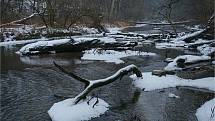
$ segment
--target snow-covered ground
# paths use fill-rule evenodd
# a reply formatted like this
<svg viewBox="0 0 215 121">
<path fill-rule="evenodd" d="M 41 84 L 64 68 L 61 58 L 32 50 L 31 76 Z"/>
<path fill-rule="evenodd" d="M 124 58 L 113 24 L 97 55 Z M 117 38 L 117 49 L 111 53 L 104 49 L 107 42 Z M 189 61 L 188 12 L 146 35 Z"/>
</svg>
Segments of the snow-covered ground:
<svg viewBox="0 0 215 121">
<path fill-rule="evenodd" d="M 199 79 L 192 80 L 188 79 L 184 79 L 180 78 L 175 75 L 168 75 L 160 77 L 154 75 L 153 76 L 151 72 L 145 72 L 147 73 L 142 73 L 143 77 L 141 78 L 139 78 L 134 75 L 130 76 L 134 81 L 134 85 L 139 88 L 144 89 L 146 89 L 143 91 L 151 91 L 153 90 L 166 88 L 180 86 L 186 86 L 200 88 L 209 89 L 207 90 L 215 91 L 215 79 L 214 77 L 210 77 Z"/>
<path fill-rule="evenodd" d="M 151 53 L 135 51 L 128 50 L 124 51 L 120 51 L 108 50 L 101 50 L 91 49 L 93 50 L 89 50 L 85 51 L 85 52 L 82 58 L 80 59 L 87 60 L 101 60 L 107 62 L 113 62 L 117 64 L 124 63 L 124 61 L 119 58 L 121 58 L 125 57 L 138 55 L 145 56 L 153 56 L 157 55 L 155 53 Z"/>
<path fill-rule="evenodd" d="M 215 98 L 213 99 L 209 101 L 208 101 L 201 106 L 201 107 L 197 109 L 196 116 L 198 120 L 199 121 L 215 121 Z"/>
<path fill-rule="evenodd" d="M 182 55 L 177 57 L 172 61 L 174 62 L 171 62 L 163 69 L 169 71 L 178 70 L 180 70 L 183 69 L 177 66 L 177 61 L 180 59 L 184 59 L 185 61 L 185 63 L 194 63 L 200 61 L 204 61 L 212 59 L 208 56 L 202 56 L 188 55 Z"/>
<path fill-rule="evenodd" d="M 74 104 L 74 98 L 67 99 L 60 102 L 56 103 L 52 106 L 48 112 L 49 116 L 51 117 L 52 121 L 78 121 L 89 120 L 92 118 L 98 117 L 103 114 L 108 110 L 109 104 L 107 103 L 103 100 L 98 98 L 98 102 L 93 108 L 93 105 L 97 102 L 97 98 L 94 98 L 90 100 L 91 97 L 86 97 L 88 98 L 83 101 L 81 101 L 77 104 Z M 89 100 L 89 104 L 88 106 L 88 102 Z"/>
</svg>

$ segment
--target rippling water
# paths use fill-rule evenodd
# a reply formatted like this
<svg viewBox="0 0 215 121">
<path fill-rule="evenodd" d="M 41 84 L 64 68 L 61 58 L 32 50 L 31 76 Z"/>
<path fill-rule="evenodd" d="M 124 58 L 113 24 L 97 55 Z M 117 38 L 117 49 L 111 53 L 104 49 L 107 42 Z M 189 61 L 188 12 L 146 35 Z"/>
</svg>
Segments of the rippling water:
<svg viewBox="0 0 215 121">
<path fill-rule="evenodd" d="M 143 51 L 155 52 L 159 56 L 152 57 L 134 56 L 122 59 L 127 63 L 116 65 L 113 63 L 105 63 L 101 61 L 84 61 L 79 59 L 82 57 L 83 53 L 64 53 L 26 57 L 21 57 L 15 54 L 15 51 L 21 47 L 11 47 L 9 48 L 1 47 L 1 119 L 4 121 L 48 121 L 52 120 L 48 116 L 47 112 L 52 105 L 57 102 L 64 99 L 53 95 L 60 94 L 76 96 L 83 89 L 83 85 L 79 82 L 67 76 L 56 69 L 51 61 L 55 61 L 71 71 L 83 77 L 90 79 L 96 79 L 108 77 L 122 67 L 132 63 L 136 64 L 143 72 L 150 71 L 157 69 L 161 69 L 167 64 L 163 62 L 166 55 L 164 50 L 158 50 L 150 46 L 144 46 Z M 92 121 L 114 121 L 118 120 L 123 121 L 132 121 L 133 117 L 137 116 L 143 121 L 196 121 L 195 114 L 196 109 L 206 101 L 214 97 L 213 93 L 205 92 L 201 92 L 196 90 L 192 90 L 184 88 L 172 88 L 148 92 L 144 92 L 134 87 L 130 78 L 127 76 L 108 85 L 98 89 L 92 92 L 110 104 L 111 106 L 110 110 L 105 114 L 100 117 L 92 119 Z M 180 54 L 184 54 L 184 51 L 170 50 L 172 51 L 168 51 L 168 57 L 175 57 Z M 170 92 L 180 96 L 180 99 L 169 98 L 168 95 Z"/>
</svg>

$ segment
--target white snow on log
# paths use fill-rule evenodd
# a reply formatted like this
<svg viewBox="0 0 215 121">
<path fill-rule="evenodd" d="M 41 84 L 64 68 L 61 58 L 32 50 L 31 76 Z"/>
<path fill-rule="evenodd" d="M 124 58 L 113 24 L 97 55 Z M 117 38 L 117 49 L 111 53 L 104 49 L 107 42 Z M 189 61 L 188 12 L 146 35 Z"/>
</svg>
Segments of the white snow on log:
<svg viewBox="0 0 215 121">
<path fill-rule="evenodd" d="M 150 91 L 154 90 L 167 88 L 179 86 L 186 86 L 200 88 L 207 89 L 213 91 L 215 91 L 215 79 L 214 77 L 210 77 L 199 79 L 192 80 L 188 79 L 184 79 L 180 78 L 175 75 L 168 75 L 160 77 L 154 75 L 153 76 L 151 72 L 145 72 L 147 73 L 142 73 L 143 77 L 141 78 L 139 78 L 134 75 L 130 76 L 134 81 L 133 84 L 137 87 L 143 89 L 145 90 L 143 91 Z"/>
<path fill-rule="evenodd" d="M 88 106 L 87 101 L 92 97 L 86 97 L 88 98 L 83 101 L 81 101 L 77 104 L 74 104 L 74 98 L 67 99 L 63 101 L 56 103 L 52 106 L 48 112 L 49 116 L 51 117 L 52 121 L 78 121 L 89 120 L 92 118 L 98 117 L 103 114 L 108 110 L 109 104 L 107 103 L 103 100 L 98 98 L 99 102 L 93 107 L 93 106 L 97 100 L 98 99 L 94 98 L 91 100 L 90 101 Z"/>
<path fill-rule="evenodd" d="M 194 63 L 200 61 L 204 61 L 212 59 L 208 56 L 202 56 L 188 55 L 182 55 L 177 57 L 173 60 L 174 61 L 170 63 L 163 69 L 168 71 L 179 70 L 183 69 L 178 67 L 176 62 L 177 62 L 178 59 L 185 59 L 185 63 Z"/>
<path fill-rule="evenodd" d="M 24 46 L 18 51 L 16 53 L 21 55 L 26 54 L 30 52 L 30 53 L 34 53 L 35 54 L 40 52 L 38 51 L 29 51 L 32 49 L 40 47 L 48 47 L 62 44 L 67 43 L 71 40 L 69 39 L 58 39 L 60 40 L 45 41 L 39 41 L 35 43 L 28 44 Z"/>
<path fill-rule="evenodd" d="M 200 51 L 201 54 L 205 55 L 209 55 L 215 52 L 215 47 L 211 47 L 210 45 L 206 44 L 203 45 L 196 48 L 198 49 L 196 50 Z"/>
<path fill-rule="evenodd" d="M 81 42 L 90 41 L 96 39 L 100 40 L 101 42 L 108 43 L 115 42 L 117 41 L 113 38 L 107 37 L 94 37 L 91 35 L 93 37 L 76 37 L 72 38 L 76 41 L 74 42 Z"/>
<path fill-rule="evenodd" d="M 174 49 L 178 49 L 186 47 L 188 45 L 183 41 L 170 41 L 170 42 L 156 43 L 156 45 L 155 45 L 157 49 L 164 49 L 169 48 Z"/>
<path fill-rule="evenodd" d="M 204 29 L 202 30 L 201 30 L 188 34 L 185 35 L 174 39 L 176 41 L 182 41 L 189 38 L 194 37 L 200 34 L 204 31 L 206 30 Z"/>
<path fill-rule="evenodd" d="M 80 59 L 87 60 L 101 60 L 107 62 L 113 62 L 117 64 L 124 63 L 124 61 L 119 58 L 121 58 L 125 57 L 138 55 L 145 56 L 153 56 L 157 55 L 155 53 L 151 53 L 135 51 L 128 50 L 124 51 L 120 51 L 108 50 L 104 51 L 106 50 L 99 50 L 91 49 L 93 50 L 89 50 L 85 51 L 85 52 L 82 58 Z"/>
<path fill-rule="evenodd" d="M 173 98 L 180 98 L 180 97 L 172 93 L 170 93 L 169 92 L 168 97 Z"/>
<path fill-rule="evenodd" d="M 196 114 L 195 114 L 198 120 L 199 121 L 215 121 L 215 98 L 211 100 L 206 102 L 207 103 L 205 103 L 199 108 L 197 110 Z"/>
<path fill-rule="evenodd" d="M 45 38 L 41 38 L 39 39 L 34 39 L 26 40 L 12 41 L 4 42 L 0 42 L 0 46 L 2 46 L 15 45 L 26 44 L 35 42 L 40 41 L 44 41 L 49 39 Z"/>
</svg>

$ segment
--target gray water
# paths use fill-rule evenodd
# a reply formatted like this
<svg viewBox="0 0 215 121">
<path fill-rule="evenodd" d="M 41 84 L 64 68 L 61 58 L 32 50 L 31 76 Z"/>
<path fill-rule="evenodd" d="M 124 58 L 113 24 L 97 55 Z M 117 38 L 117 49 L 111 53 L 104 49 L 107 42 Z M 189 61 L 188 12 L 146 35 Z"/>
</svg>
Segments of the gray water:
<svg viewBox="0 0 215 121">
<path fill-rule="evenodd" d="M 149 45 L 145 45 L 142 51 L 156 52 L 157 56 L 149 57 L 139 56 L 135 56 L 124 58 L 125 63 L 123 64 L 106 63 L 102 61 L 89 61 L 81 60 L 83 53 L 65 53 L 51 54 L 36 56 L 26 56 L 22 57 L 14 53 L 21 47 L 1 47 L 1 117 L 2 121 L 48 121 L 52 120 L 48 116 L 47 112 L 53 104 L 64 99 L 64 98 L 53 96 L 56 94 L 69 95 L 76 96 L 83 88 L 83 84 L 67 76 L 59 71 L 52 63 L 53 60 L 67 69 L 87 79 L 98 79 L 107 77 L 111 75 L 119 69 L 130 64 L 134 64 L 138 66 L 142 72 L 148 72 L 157 69 L 161 69 L 167 64 L 163 61 L 166 57 L 166 50 L 159 50 Z M 110 110 L 100 117 L 92 119 L 92 121 L 133 121 L 135 116 L 139 118 L 142 121 L 196 121 L 195 113 L 197 108 L 198 108 L 205 102 L 213 98 L 215 94 L 208 92 L 202 92 L 197 90 L 193 90 L 189 88 L 171 88 L 147 92 L 141 90 L 136 88 L 132 85 L 132 81 L 127 75 L 122 79 L 116 81 L 108 85 L 98 89 L 92 92 L 100 98 L 106 101 L 111 106 Z M 167 56 L 173 58 L 178 55 L 185 54 L 185 51 L 181 50 L 168 50 Z M 182 97 L 179 99 L 169 98 L 168 95 L 170 92 Z"/>
</svg>

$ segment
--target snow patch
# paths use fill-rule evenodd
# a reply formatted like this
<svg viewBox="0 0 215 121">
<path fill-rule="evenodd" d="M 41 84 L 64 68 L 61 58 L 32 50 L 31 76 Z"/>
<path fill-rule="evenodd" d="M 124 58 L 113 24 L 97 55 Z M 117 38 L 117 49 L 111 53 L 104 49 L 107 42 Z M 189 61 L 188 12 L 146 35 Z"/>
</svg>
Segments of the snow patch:
<svg viewBox="0 0 215 121">
<path fill-rule="evenodd" d="M 124 51 L 120 51 L 108 50 L 99 50 L 91 49 L 93 50 L 89 50 L 85 51 L 85 53 L 81 59 L 86 60 L 102 60 L 106 62 L 113 62 L 117 64 L 124 63 L 124 61 L 119 58 L 121 58 L 125 57 L 138 55 L 145 56 L 153 56 L 157 55 L 155 53 L 151 53 L 135 51 L 128 50 Z"/>
<path fill-rule="evenodd" d="M 196 114 L 195 114 L 198 120 L 199 121 L 215 121 L 215 98 L 211 100 L 206 102 L 207 103 L 205 103 L 199 108 L 197 110 Z"/>
<path fill-rule="evenodd" d="M 168 97 L 173 98 L 180 98 L 180 97 L 172 93 L 170 93 L 169 92 Z"/>
<path fill-rule="evenodd" d="M 74 104 L 74 102 L 75 98 L 72 98 L 64 100 L 60 102 L 56 103 L 52 106 L 48 112 L 49 116 L 51 117 L 52 121 L 78 121 L 89 120 L 92 118 L 98 117 L 103 114 L 108 110 L 109 104 L 107 103 L 103 100 L 98 98 L 98 101 L 99 101 L 93 108 L 93 106 L 97 100 L 96 98 L 90 99 L 92 97 L 87 97 L 87 99 L 78 103 L 79 104 Z M 88 100 L 90 100 L 89 104 L 88 106 Z"/>
<path fill-rule="evenodd" d="M 153 76 L 151 72 L 145 72 L 147 73 L 142 73 L 142 78 L 137 77 L 134 75 L 129 76 L 134 80 L 134 85 L 139 88 L 144 89 L 144 91 L 151 91 L 153 90 L 166 88 L 180 86 L 186 86 L 200 88 L 209 89 L 207 90 L 215 91 L 215 79 L 214 77 L 210 77 L 199 79 L 192 80 L 188 79 L 184 79 L 180 78 L 175 75 L 168 75 L 160 77 L 154 75 Z"/>
</svg>

